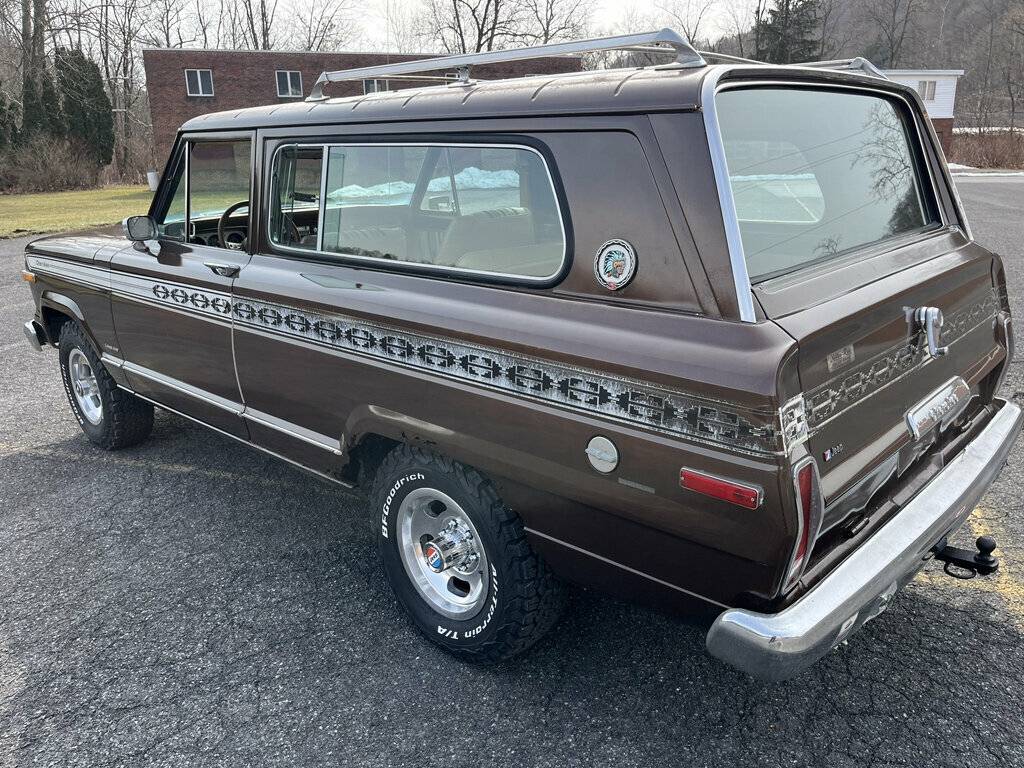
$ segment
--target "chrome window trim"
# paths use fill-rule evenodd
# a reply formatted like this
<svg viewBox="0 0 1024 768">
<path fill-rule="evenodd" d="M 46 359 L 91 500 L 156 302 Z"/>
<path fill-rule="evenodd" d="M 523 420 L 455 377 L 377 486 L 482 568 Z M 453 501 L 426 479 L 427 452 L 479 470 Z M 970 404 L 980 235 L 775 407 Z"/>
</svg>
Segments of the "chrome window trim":
<svg viewBox="0 0 1024 768">
<path fill-rule="evenodd" d="M 738 217 L 733 196 L 717 111 L 716 95 L 723 90 L 757 87 L 799 87 L 823 90 L 848 90 L 872 92 L 902 101 L 910 111 L 918 144 L 922 152 L 932 196 L 932 201 L 943 226 L 949 226 L 944 208 L 941 204 L 934 172 L 928 159 L 921 130 L 921 116 L 905 94 L 892 90 L 875 87 L 871 84 L 834 83 L 820 80 L 821 70 L 794 66 L 786 68 L 816 74 L 819 79 L 815 81 L 749 78 L 721 84 L 722 77 L 731 72 L 751 69 L 743 66 L 722 65 L 711 68 L 701 85 L 701 106 L 727 242 L 740 319 L 744 322 L 757 322 L 753 299 L 752 286 L 743 249 Z M 946 180 L 957 202 L 961 220 L 966 223 L 958 196 L 943 162 Z M 937 146 L 933 126 L 930 135 L 933 146 Z"/>
<path fill-rule="evenodd" d="M 539 150 L 526 144 L 473 142 L 411 142 L 393 141 L 371 142 L 328 142 L 314 141 L 286 141 L 276 147 L 269 163 L 267 178 L 272 180 L 280 151 L 287 147 L 323 147 L 321 178 L 320 210 L 318 214 L 318 242 L 316 250 L 297 248 L 279 244 L 274 240 L 271 230 L 271 216 L 265 216 L 267 242 L 276 252 L 308 258 L 313 257 L 343 263 L 370 264 L 392 272 L 391 264 L 445 276 L 480 277 L 490 280 L 496 279 L 527 284 L 547 284 L 563 273 L 569 260 L 569 242 L 561 203 L 547 159 Z M 540 159 L 547 177 L 559 224 L 561 236 L 562 257 L 557 269 L 549 275 L 540 277 L 453 267 L 371 257 L 323 250 L 322 236 L 326 205 L 327 170 L 330 149 L 337 147 L 410 147 L 518 149 L 532 152 Z M 269 205 L 273 205 L 275 191 L 271 180 L 268 198 Z"/>
</svg>

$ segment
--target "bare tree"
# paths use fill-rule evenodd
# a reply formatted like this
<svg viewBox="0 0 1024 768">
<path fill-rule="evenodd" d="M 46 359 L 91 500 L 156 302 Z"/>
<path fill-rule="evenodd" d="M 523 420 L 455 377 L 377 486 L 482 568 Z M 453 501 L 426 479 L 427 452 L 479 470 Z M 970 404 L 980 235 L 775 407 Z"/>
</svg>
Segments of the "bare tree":
<svg viewBox="0 0 1024 768">
<path fill-rule="evenodd" d="M 880 41 L 883 45 L 885 58 L 883 62 L 884 67 L 893 68 L 899 65 L 902 60 L 903 48 L 923 0 L 865 0 L 862 5 L 866 19 L 877 31 Z"/>
<path fill-rule="evenodd" d="M 702 25 L 712 7 L 716 5 L 715 0 L 669 0 L 658 5 L 658 7 L 667 18 L 668 23 L 694 44 L 699 40 L 702 29 Z"/>
<path fill-rule="evenodd" d="M 277 41 L 274 35 L 274 24 L 278 6 L 278 0 L 240 0 L 240 12 L 242 23 L 243 36 L 249 48 L 256 50 L 271 50 Z"/>
<path fill-rule="evenodd" d="M 522 26 L 521 39 L 528 44 L 545 44 L 554 41 L 586 37 L 594 10 L 594 0 L 519 0 L 521 4 L 521 20 Z"/>
<path fill-rule="evenodd" d="M 845 0 L 819 0 L 818 7 L 818 16 L 820 27 L 820 43 L 817 57 L 822 60 L 833 58 L 850 43 L 852 36 L 850 26 L 846 23 L 850 6 Z"/>
<path fill-rule="evenodd" d="M 291 44 L 298 49 L 306 51 L 320 51 L 341 48 L 351 41 L 355 24 L 352 14 L 352 7 L 349 0 L 299 0 L 291 10 L 293 33 Z"/>
<path fill-rule="evenodd" d="M 424 47 L 427 36 L 421 32 L 421 27 L 425 20 L 404 0 L 382 0 L 380 16 L 385 37 L 382 42 L 384 50 L 401 53 L 409 53 L 416 52 Z M 427 45 L 432 51 L 438 47 L 435 40 L 433 45 Z"/>
<path fill-rule="evenodd" d="M 194 34 L 185 31 L 185 24 L 189 21 L 187 7 L 178 0 L 152 0 L 147 16 L 146 31 L 142 38 L 143 42 L 155 46 L 169 48 L 181 48 L 196 41 Z"/>
<path fill-rule="evenodd" d="M 438 42 L 446 53 L 458 53 L 488 51 L 503 47 L 518 37 L 521 31 L 521 6 L 512 0 L 428 0 L 424 14 L 422 34 Z"/>
</svg>

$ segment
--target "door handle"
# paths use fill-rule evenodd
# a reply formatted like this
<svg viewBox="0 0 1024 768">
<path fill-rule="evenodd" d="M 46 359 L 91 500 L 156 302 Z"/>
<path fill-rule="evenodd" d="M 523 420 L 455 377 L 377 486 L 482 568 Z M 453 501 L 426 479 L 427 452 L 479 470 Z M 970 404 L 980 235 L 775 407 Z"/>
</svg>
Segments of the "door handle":
<svg viewBox="0 0 1024 768">
<path fill-rule="evenodd" d="M 213 262 L 205 262 L 204 264 L 213 272 L 219 276 L 232 278 L 237 276 L 240 272 L 241 266 L 236 264 Z"/>
</svg>

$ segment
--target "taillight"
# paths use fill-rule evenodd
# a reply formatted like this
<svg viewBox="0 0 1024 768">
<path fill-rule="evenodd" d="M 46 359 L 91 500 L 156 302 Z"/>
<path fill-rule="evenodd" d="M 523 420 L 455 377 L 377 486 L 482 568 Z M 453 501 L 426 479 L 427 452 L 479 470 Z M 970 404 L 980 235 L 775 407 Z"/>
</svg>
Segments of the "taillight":
<svg viewBox="0 0 1024 768">
<path fill-rule="evenodd" d="M 807 563 L 821 524 L 822 506 L 817 466 L 812 457 L 807 457 L 794 466 L 793 478 L 797 509 L 798 529 L 797 536 L 786 577 L 785 590 L 789 589 L 797 583 L 802 575 Z"/>
<path fill-rule="evenodd" d="M 684 468 L 680 472 L 680 485 L 684 488 L 714 498 L 726 501 L 751 510 L 757 509 L 761 505 L 763 494 L 759 487 L 749 485 Z"/>
</svg>

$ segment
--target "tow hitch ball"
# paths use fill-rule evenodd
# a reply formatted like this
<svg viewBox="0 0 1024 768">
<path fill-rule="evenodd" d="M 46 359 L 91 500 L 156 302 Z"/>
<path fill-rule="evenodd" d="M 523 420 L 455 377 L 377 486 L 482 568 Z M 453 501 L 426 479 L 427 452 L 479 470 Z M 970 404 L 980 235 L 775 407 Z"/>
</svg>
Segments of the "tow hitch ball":
<svg viewBox="0 0 1024 768">
<path fill-rule="evenodd" d="M 998 559 L 991 554 L 997 545 L 995 539 L 990 536 L 980 536 L 976 542 L 977 552 L 948 545 L 945 537 L 932 549 L 935 559 L 945 562 L 944 570 L 946 574 L 956 578 L 969 579 L 977 575 L 987 576 L 995 572 L 999 566 Z M 959 572 L 950 569 L 955 567 Z"/>
</svg>

